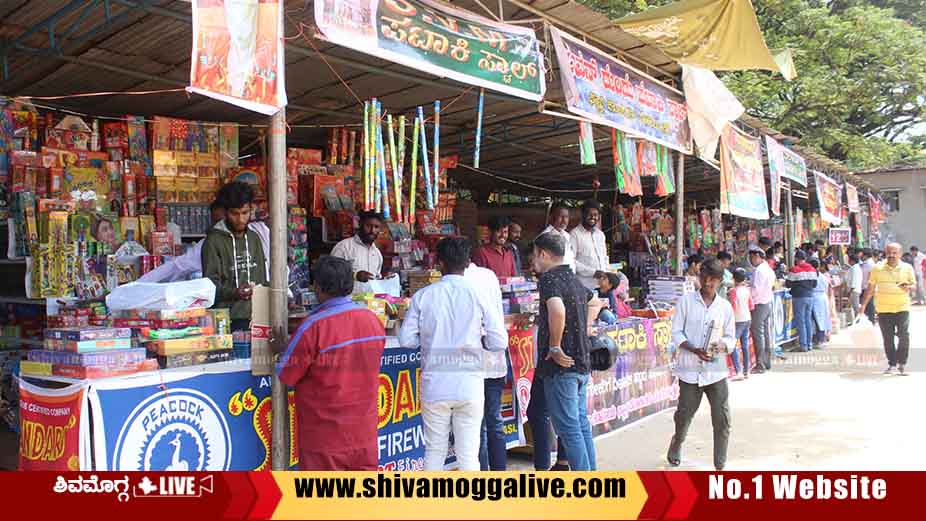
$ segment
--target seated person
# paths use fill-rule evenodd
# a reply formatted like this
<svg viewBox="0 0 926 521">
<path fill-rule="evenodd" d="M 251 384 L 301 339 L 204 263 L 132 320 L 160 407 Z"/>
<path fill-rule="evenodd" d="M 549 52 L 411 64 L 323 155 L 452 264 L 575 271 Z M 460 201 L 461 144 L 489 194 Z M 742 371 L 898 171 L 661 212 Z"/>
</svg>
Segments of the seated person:
<svg viewBox="0 0 926 521">
<path fill-rule="evenodd" d="M 598 283 L 598 298 L 608 301 L 605 307 L 599 312 L 598 320 L 610 325 L 616 323 L 618 319 L 625 318 L 631 316 L 631 308 L 625 303 L 629 290 L 629 282 L 626 277 L 620 273 L 604 272 L 598 271 L 595 276 Z"/>
</svg>

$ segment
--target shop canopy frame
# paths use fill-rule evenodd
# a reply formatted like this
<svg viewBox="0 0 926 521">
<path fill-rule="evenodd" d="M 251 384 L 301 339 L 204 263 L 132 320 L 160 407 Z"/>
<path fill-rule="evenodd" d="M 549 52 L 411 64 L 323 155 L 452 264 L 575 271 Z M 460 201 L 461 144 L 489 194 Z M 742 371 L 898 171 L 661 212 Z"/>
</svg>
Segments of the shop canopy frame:
<svg viewBox="0 0 926 521">
<path fill-rule="evenodd" d="M 0 7 L 0 62 L 0 94 L 7 96 L 58 96 L 78 93 L 148 91 L 188 86 L 192 16 L 189 1 L 97 0 L 72 1 L 34 0 Z M 592 179 L 599 177 L 603 192 L 615 189 L 609 142 L 600 139 L 597 167 L 579 165 L 577 121 L 540 112 L 544 109 L 566 112 L 556 100 L 562 99 L 553 47 L 547 43 L 545 25 L 553 24 L 673 87 L 680 84 L 681 67 L 655 47 L 644 44 L 615 26 L 606 16 L 570 0 L 505 0 L 498 2 L 463 0 L 451 5 L 490 19 L 535 28 L 547 64 L 547 100 L 544 105 L 487 90 L 481 150 L 481 174 L 464 167 L 453 174 L 466 187 L 579 198 L 592 194 Z M 304 127 L 358 124 L 363 108 L 336 75 L 344 79 L 361 100 L 377 97 L 386 109 L 397 114 L 411 114 L 415 107 L 440 99 L 443 105 L 441 149 L 444 154 L 458 154 L 463 165 L 470 166 L 473 158 L 478 88 L 438 77 L 314 38 L 314 2 L 286 0 L 287 123 L 292 127 L 287 139 L 292 147 L 323 142 L 323 130 Z M 266 117 L 203 97 L 175 92 L 140 96 L 120 95 L 62 99 L 40 103 L 95 116 L 160 115 L 205 121 L 228 121 L 263 127 Z M 243 128 L 243 143 L 257 135 L 257 130 Z"/>
</svg>

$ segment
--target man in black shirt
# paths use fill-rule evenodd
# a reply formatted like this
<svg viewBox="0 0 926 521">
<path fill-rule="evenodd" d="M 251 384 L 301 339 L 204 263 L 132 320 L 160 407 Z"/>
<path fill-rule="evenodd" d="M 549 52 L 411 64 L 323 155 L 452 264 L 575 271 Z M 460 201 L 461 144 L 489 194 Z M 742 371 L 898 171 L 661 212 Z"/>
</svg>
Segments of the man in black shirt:
<svg viewBox="0 0 926 521">
<path fill-rule="evenodd" d="M 534 270 L 540 274 L 539 285 L 541 302 L 538 335 L 538 360 L 537 372 L 542 380 L 549 413 L 555 430 L 563 443 L 572 471 L 596 470 L 595 448 L 587 415 L 587 387 L 590 375 L 589 342 L 588 328 L 602 306 L 589 289 L 585 288 L 571 269 L 563 263 L 566 247 L 564 239 L 556 234 L 543 234 L 534 241 L 533 260 Z"/>
</svg>

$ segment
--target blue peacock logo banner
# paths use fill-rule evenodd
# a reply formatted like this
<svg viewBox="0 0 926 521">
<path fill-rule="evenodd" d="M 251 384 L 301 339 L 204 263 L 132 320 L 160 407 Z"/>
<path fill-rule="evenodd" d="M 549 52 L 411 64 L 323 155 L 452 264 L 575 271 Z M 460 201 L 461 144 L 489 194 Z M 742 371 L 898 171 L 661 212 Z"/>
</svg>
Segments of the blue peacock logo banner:
<svg viewBox="0 0 926 521">
<path fill-rule="evenodd" d="M 266 445 L 255 427 L 255 407 L 235 413 L 228 405 L 233 395 L 247 388 L 249 397 L 257 404 L 270 396 L 270 378 L 253 376 L 248 369 L 235 370 L 171 376 L 164 380 L 157 378 L 114 379 L 91 388 L 91 407 L 94 418 L 94 467 L 99 470 L 160 471 L 255 470 L 269 457 Z"/>
</svg>

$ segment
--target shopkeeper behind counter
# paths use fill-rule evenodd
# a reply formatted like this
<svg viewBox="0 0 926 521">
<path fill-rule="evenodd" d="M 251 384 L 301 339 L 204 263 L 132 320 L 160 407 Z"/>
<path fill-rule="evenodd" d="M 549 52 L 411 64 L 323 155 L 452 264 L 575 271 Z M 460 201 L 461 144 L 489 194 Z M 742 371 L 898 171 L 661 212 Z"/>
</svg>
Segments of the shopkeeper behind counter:
<svg viewBox="0 0 926 521">
<path fill-rule="evenodd" d="M 216 287 L 215 308 L 230 308 L 231 328 L 234 332 L 250 330 L 252 292 L 255 285 L 268 285 L 269 279 L 266 266 L 266 257 L 260 236 L 248 227 L 251 218 L 254 195 L 250 185 L 237 181 L 224 186 L 218 195 L 226 211 L 226 216 L 209 230 L 202 249 L 203 276 L 212 280 Z"/>
<path fill-rule="evenodd" d="M 354 292 L 364 292 L 365 283 L 381 277 L 383 262 L 383 256 L 375 244 L 383 225 L 383 219 L 380 214 L 373 212 L 362 212 L 359 218 L 359 227 L 355 235 L 336 244 L 332 250 L 331 255 L 351 262 L 354 275 Z"/>
</svg>

